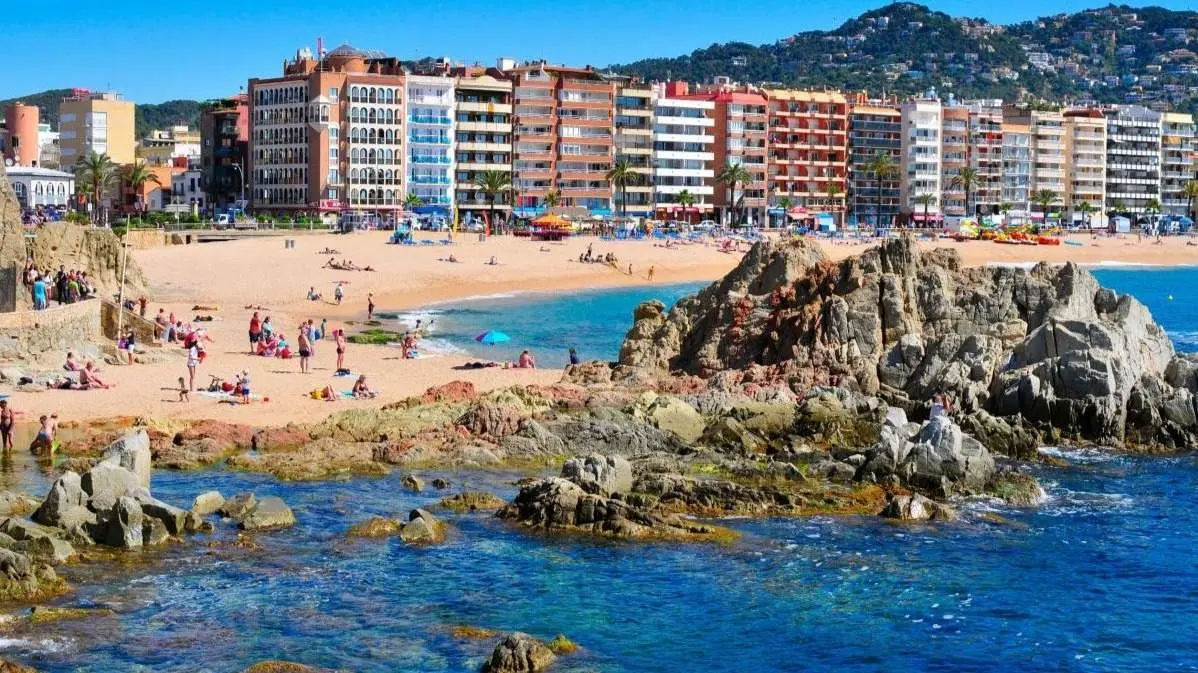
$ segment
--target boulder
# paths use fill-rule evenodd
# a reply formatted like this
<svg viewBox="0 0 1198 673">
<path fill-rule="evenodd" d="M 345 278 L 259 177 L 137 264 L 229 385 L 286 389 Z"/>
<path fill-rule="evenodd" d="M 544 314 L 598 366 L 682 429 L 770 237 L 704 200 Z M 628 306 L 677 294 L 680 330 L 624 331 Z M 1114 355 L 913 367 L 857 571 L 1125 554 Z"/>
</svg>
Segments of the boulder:
<svg viewBox="0 0 1198 673">
<path fill-rule="evenodd" d="M 81 477 L 81 486 L 89 498 L 88 506 L 94 511 L 106 511 L 111 509 L 120 497 L 131 494 L 142 487 L 139 476 L 116 462 L 106 460 L 98 464 Z"/>
<path fill-rule="evenodd" d="M 534 673 L 545 670 L 555 662 L 556 656 L 545 644 L 526 634 L 517 632 L 508 635 L 498 644 L 490 657 L 484 664 L 482 669 L 483 673 Z"/>
<path fill-rule="evenodd" d="M 134 473 L 138 478 L 140 487 L 150 489 L 152 468 L 150 442 L 148 433 L 142 429 L 127 433 L 108 447 L 102 454 L 102 462 L 113 463 Z"/>
<path fill-rule="evenodd" d="M 248 514 L 257 504 L 257 499 L 253 493 L 239 494 L 228 500 L 224 500 L 220 506 L 216 509 L 216 513 L 223 517 L 239 520 Z"/>
<path fill-rule="evenodd" d="M 187 511 L 156 499 L 143 489 L 139 490 L 133 494 L 141 507 L 145 517 L 161 521 L 170 535 L 177 536 L 187 533 Z"/>
<path fill-rule="evenodd" d="M 105 544 L 113 547 L 129 549 L 143 547 L 144 517 L 140 504 L 134 498 L 127 496 L 121 496 L 112 511 L 112 516 L 107 525 Z"/>
<path fill-rule="evenodd" d="M 371 517 L 365 521 L 352 525 L 347 532 L 347 537 L 356 537 L 375 538 L 388 537 L 400 534 L 405 523 L 397 519 L 381 517 Z"/>
<path fill-rule="evenodd" d="M 697 441 L 703 434 L 706 424 L 701 414 L 691 406 L 679 398 L 666 395 L 658 395 L 652 392 L 646 392 L 638 399 L 631 412 L 633 417 L 644 420 L 658 429 L 671 433 L 687 444 Z"/>
<path fill-rule="evenodd" d="M 956 516 L 954 511 L 946 506 L 935 502 L 920 494 L 898 495 L 891 498 L 880 515 L 887 518 L 915 521 L 935 520 L 939 521 L 954 520 Z"/>
<path fill-rule="evenodd" d="M 25 494 L 11 491 L 0 491 L 0 516 L 4 516 L 13 515 L 18 516 L 30 514 L 36 510 L 41 504 L 37 499 Z"/>
<path fill-rule="evenodd" d="M 415 475 L 409 474 L 403 477 L 402 484 L 407 490 L 418 493 L 423 491 L 425 487 L 424 481 Z"/>
<path fill-rule="evenodd" d="M 532 419 L 526 419 L 520 422 L 516 432 L 500 441 L 500 445 L 510 458 L 525 459 L 531 459 L 556 456 L 566 454 L 566 446 L 562 439 L 548 430 L 540 423 Z"/>
<path fill-rule="evenodd" d="M 451 511 L 460 512 L 491 511 L 500 509 L 505 505 L 504 501 L 497 496 L 488 492 L 466 491 L 442 499 L 440 506 Z"/>
<path fill-rule="evenodd" d="M 162 520 L 155 518 L 145 517 L 143 525 L 143 544 L 146 546 L 156 546 L 165 542 L 170 539 L 170 534 Z"/>
<path fill-rule="evenodd" d="M 59 533 L 56 529 L 44 527 L 28 521 L 11 517 L 0 520 L 0 533 L 10 540 L 11 544 L 0 545 L 56 564 L 67 560 L 74 555 L 74 549 L 72 545 L 59 537 Z"/>
<path fill-rule="evenodd" d="M 443 478 L 435 478 L 430 482 L 434 489 L 441 490 L 448 489 L 452 485 L 450 481 Z"/>
<path fill-rule="evenodd" d="M 57 479 L 42 504 L 33 514 L 33 520 L 46 525 L 53 526 L 60 524 L 72 510 L 86 509 L 88 497 L 82 488 L 80 476 L 76 472 L 67 471 Z"/>
<path fill-rule="evenodd" d="M 960 492 L 969 493 L 982 493 L 995 474 L 995 460 L 980 442 L 966 434 L 948 416 L 938 416 L 924 423 L 912 438 L 908 439 L 905 431 L 888 424 L 883 425 L 877 442 L 864 455 L 864 462 L 857 470 L 855 478 L 862 481 L 880 482 L 892 477 L 909 488 L 940 498 Z"/>
<path fill-rule="evenodd" d="M 254 507 L 238 522 L 241 529 L 248 530 L 258 530 L 284 528 L 294 525 L 296 520 L 292 511 L 281 498 L 273 496 L 267 496 L 258 500 Z"/>
<path fill-rule="evenodd" d="M 606 456 L 593 454 L 585 457 L 573 458 L 565 462 L 562 469 L 561 476 L 577 484 L 589 493 L 607 496 L 617 493 L 629 493 L 633 485 L 632 467 L 628 460 L 620 456 Z"/>
<path fill-rule="evenodd" d="M 444 540 L 446 526 L 442 522 L 426 510 L 416 509 L 410 512 L 408 522 L 403 525 L 400 536 L 405 543 L 438 543 Z"/>
<path fill-rule="evenodd" d="M 221 509 L 225 505 L 225 500 L 223 496 L 219 491 L 211 490 L 200 494 L 196 496 L 191 507 L 191 511 L 198 515 L 203 516 L 214 513 Z"/>
</svg>

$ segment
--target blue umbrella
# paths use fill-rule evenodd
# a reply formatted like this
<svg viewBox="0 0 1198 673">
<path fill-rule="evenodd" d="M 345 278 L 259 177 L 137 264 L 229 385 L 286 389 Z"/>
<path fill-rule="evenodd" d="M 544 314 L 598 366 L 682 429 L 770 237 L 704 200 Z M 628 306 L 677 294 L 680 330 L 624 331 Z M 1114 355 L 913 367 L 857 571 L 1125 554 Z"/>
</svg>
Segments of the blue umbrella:
<svg viewBox="0 0 1198 673">
<path fill-rule="evenodd" d="M 486 345 L 493 345 L 503 343 L 510 341 L 510 337 L 505 333 L 494 330 L 489 330 L 476 337 L 476 341 Z"/>
</svg>

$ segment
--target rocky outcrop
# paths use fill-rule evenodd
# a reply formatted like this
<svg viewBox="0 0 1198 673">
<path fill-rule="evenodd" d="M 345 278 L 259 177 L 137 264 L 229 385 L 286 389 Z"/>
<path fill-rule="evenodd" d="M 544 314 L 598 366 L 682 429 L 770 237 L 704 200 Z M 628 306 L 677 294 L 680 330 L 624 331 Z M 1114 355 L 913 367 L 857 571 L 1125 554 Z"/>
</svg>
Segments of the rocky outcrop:
<svg viewBox="0 0 1198 673">
<path fill-rule="evenodd" d="M 991 482 L 995 474 L 995 462 L 985 447 L 977 440 L 967 435 L 947 416 L 938 416 L 920 426 L 905 423 L 900 427 L 889 421 L 882 426 L 878 442 L 865 453 L 865 461 L 856 474 L 857 479 L 874 482 L 885 482 L 892 479 L 902 486 L 942 498 L 959 493 L 981 494 Z"/>
<path fill-rule="evenodd" d="M 895 406 L 923 414 L 934 394 L 947 393 L 964 416 L 987 411 L 985 439 L 995 438 L 993 448 L 1027 453 L 1026 431 L 1101 442 L 1194 446 L 1198 424 L 1194 393 L 1198 391 L 1194 361 L 1176 357 L 1169 339 L 1140 302 L 1100 287 L 1092 275 L 1074 264 L 1017 268 L 964 268 L 954 250 L 919 251 L 911 240 L 894 240 L 837 263 L 825 260 L 816 245 L 798 240 L 756 245 L 726 278 L 676 305 L 667 315 L 659 304 L 642 305 L 621 350 L 620 370 L 693 373 L 721 384 L 781 382 L 798 393 L 824 384 L 879 397 Z"/>
<path fill-rule="evenodd" d="M 350 527 L 347 536 L 353 538 L 381 538 L 398 536 L 407 544 L 430 544 L 444 542 L 447 526 L 427 510 L 415 509 L 409 512 L 407 521 L 383 517 L 373 517 Z"/>
<path fill-rule="evenodd" d="M 632 490 L 633 477 L 631 464 L 622 456 L 604 456 L 597 453 L 588 456 L 570 459 L 563 466 L 561 476 L 577 484 L 589 493 L 607 496 L 617 493 L 627 493 Z"/>
<path fill-rule="evenodd" d="M 445 509 L 456 512 L 494 511 L 503 507 L 506 503 L 496 495 L 490 493 L 474 491 L 467 491 L 443 498 L 439 505 Z"/>
<path fill-rule="evenodd" d="M 296 521 L 294 514 L 282 499 L 275 496 L 267 496 L 257 500 L 253 507 L 248 510 L 239 520 L 239 527 L 244 530 L 251 531 L 284 528 L 293 526 Z"/>
<path fill-rule="evenodd" d="M 38 227 L 36 237 L 29 242 L 28 254 L 33 256 L 38 268 L 56 268 L 63 266 L 87 271 L 90 280 L 98 285 L 98 296 L 110 296 L 116 292 L 120 283 L 122 259 L 120 240 L 108 229 L 87 227 L 64 222 L 42 224 Z M 132 254 L 124 258 L 125 295 L 135 297 L 147 291 L 147 280 Z M 17 263 L 18 268 L 22 267 L 24 260 L 23 256 Z"/>
<path fill-rule="evenodd" d="M 952 509 L 945 505 L 937 503 L 920 494 L 913 494 L 909 495 L 897 495 L 891 498 L 886 507 L 881 513 L 882 517 L 910 521 L 951 521 L 957 518 L 955 513 Z"/>
<path fill-rule="evenodd" d="M 555 662 L 556 656 L 545 644 L 529 635 L 517 632 L 507 635 L 496 647 L 491 656 L 484 664 L 482 668 L 483 673 L 536 673 L 545 670 Z"/>
</svg>

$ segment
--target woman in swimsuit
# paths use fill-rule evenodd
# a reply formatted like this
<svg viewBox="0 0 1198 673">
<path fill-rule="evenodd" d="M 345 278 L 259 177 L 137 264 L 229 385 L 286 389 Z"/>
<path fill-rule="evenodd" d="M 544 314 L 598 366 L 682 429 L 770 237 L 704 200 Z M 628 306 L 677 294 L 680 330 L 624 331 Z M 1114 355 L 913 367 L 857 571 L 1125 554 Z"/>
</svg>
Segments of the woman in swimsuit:
<svg viewBox="0 0 1198 673">
<path fill-rule="evenodd" d="M 4 452 L 8 452 L 12 450 L 13 445 L 12 440 L 12 433 L 14 422 L 14 412 L 9 406 L 7 400 L 0 400 L 0 441 L 2 441 L 2 448 Z"/>
<path fill-rule="evenodd" d="M 344 356 L 346 348 L 346 338 L 343 329 L 338 329 L 334 331 L 337 360 L 335 369 L 340 370 L 344 369 Z"/>
</svg>

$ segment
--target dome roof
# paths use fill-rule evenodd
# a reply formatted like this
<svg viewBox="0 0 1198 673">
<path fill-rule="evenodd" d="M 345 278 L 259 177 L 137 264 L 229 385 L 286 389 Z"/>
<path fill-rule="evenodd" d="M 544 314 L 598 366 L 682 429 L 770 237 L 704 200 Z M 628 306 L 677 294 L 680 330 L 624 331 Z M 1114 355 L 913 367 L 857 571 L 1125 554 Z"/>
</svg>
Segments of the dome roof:
<svg viewBox="0 0 1198 673">
<path fill-rule="evenodd" d="M 384 58 L 386 54 L 377 50 L 364 50 L 358 49 L 347 43 L 344 43 L 339 46 L 328 53 L 326 56 L 332 58 L 359 58 L 364 59 Z"/>
</svg>

